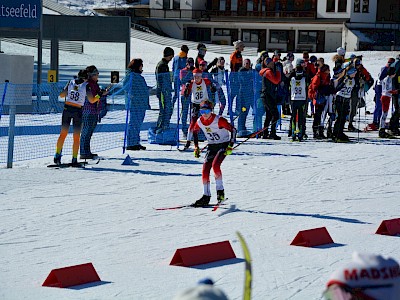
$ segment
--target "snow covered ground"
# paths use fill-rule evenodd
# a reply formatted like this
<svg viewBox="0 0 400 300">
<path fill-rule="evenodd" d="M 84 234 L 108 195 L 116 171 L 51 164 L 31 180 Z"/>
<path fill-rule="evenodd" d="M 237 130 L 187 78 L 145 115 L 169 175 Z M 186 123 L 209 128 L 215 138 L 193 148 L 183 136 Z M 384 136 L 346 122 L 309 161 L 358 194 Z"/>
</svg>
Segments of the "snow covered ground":
<svg viewBox="0 0 400 300">
<path fill-rule="evenodd" d="M 398 162 L 399 142 L 378 140 L 375 133 L 360 133 L 360 143 L 340 144 L 310 140 L 303 143 L 290 143 L 284 134 L 282 141 L 250 140 L 239 147 L 224 162 L 222 167 L 228 204 L 213 213 L 210 209 L 185 209 L 169 211 L 157 211 L 153 208 L 191 203 L 202 195 L 201 175 L 202 159 L 195 159 L 191 152 L 178 152 L 174 147 L 144 144 L 148 150 L 129 153 L 135 163 L 130 166 L 120 165 L 125 157 L 119 148 L 99 153 L 105 160 L 82 169 L 50 169 L 46 167 L 53 157 L 15 163 L 12 169 L 0 168 L 0 299 L 171 299 L 180 291 L 196 285 L 198 280 L 209 277 L 233 299 L 242 299 L 244 275 L 243 255 L 235 232 L 240 231 L 248 243 L 253 261 L 253 299 L 320 299 L 329 275 L 339 267 L 350 260 L 353 251 L 381 254 L 400 261 L 399 238 L 374 234 L 382 220 L 400 217 L 398 207 L 400 176 L 400 166 Z M 190 268 L 169 266 L 175 249 L 229 240 L 238 259 Z M 61 53 L 60 64 L 78 69 L 94 63 L 101 70 L 124 70 L 124 51 L 122 45 L 86 43 L 84 55 Z M 72 289 L 63 289 L 40 287 L 51 269 L 92 262 L 103 282 L 99 285 Z M 327 228 L 335 243 L 324 247 L 314 248 L 297 247 L 289 245 L 299 231 L 323 226 Z M 132 39 L 132 57 L 143 57 L 145 72 L 152 72 L 161 56 L 163 46 Z M 364 64 L 375 78 L 389 56 L 395 57 L 395 52 L 355 52 L 364 55 Z M 36 55 L 36 49 L 2 42 L 1 47 L 7 53 L 20 53 Z M 373 111 L 373 91 L 367 97 L 368 110 Z M 331 65 L 332 53 L 320 54 Z M 370 117 L 363 114 L 360 119 L 364 123 L 370 122 Z M 218 53 L 207 53 L 206 58 L 213 59 Z M 49 64 L 49 53 L 45 51 L 44 60 Z"/>
</svg>

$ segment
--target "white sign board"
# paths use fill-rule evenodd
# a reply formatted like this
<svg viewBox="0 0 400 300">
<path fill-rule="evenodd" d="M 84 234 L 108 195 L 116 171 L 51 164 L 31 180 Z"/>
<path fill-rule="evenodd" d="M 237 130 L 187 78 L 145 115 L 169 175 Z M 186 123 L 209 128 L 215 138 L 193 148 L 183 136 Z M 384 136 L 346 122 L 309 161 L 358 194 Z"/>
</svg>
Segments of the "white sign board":
<svg viewBox="0 0 400 300">
<path fill-rule="evenodd" d="M 2 53 L 0 56 L 0 99 L 2 99 L 6 80 L 10 81 L 9 82 L 7 89 L 4 105 L 32 105 L 32 99 L 33 76 L 34 66 L 34 56 L 16 55 L 10 55 Z"/>
</svg>

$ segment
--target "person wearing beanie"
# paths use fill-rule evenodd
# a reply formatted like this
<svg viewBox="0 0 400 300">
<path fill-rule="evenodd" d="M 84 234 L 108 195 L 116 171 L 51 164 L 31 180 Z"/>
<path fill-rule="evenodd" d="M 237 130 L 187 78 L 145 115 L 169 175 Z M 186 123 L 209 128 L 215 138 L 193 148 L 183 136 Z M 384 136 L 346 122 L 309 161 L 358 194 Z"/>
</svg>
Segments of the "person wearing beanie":
<svg viewBox="0 0 400 300">
<path fill-rule="evenodd" d="M 228 298 L 224 292 L 218 288 L 214 286 L 213 280 L 207 278 L 206 280 L 200 281 L 198 285 L 181 292 L 172 299 L 175 300 L 228 300 Z"/>
<path fill-rule="evenodd" d="M 79 71 L 78 78 L 69 81 L 60 94 L 60 97 L 66 98 L 62 115 L 61 129 L 56 146 L 56 151 L 54 157 L 54 164 L 60 165 L 61 163 L 62 151 L 64 143 L 68 133 L 71 121 L 73 121 L 73 131 L 72 162 L 72 167 L 79 167 L 81 166 L 77 159 L 80 143 L 80 136 L 82 124 L 82 108 L 86 100 L 92 103 L 97 103 L 100 99 L 93 96 L 87 82 L 88 78 L 88 74 L 86 69 Z"/>
<path fill-rule="evenodd" d="M 127 109 L 129 112 L 129 120 L 127 134 L 127 145 L 126 150 L 131 150 L 135 151 L 140 150 L 146 150 L 146 147 L 140 144 L 140 132 L 145 116 L 146 110 L 150 107 L 149 100 L 149 90 L 145 78 L 141 75 L 143 71 L 143 60 L 139 58 L 135 58 L 128 64 L 123 84 L 125 92 L 125 103 L 127 103 Z"/>
<path fill-rule="evenodd" d="M 205 60 L 205 57 L 207 50 L 206 46 L 202 43 L 199 43 L 197 46 L 198 54 L 196 58 L 195 59 L 195 67 L 198 68 L 201 61 Z"/>
<path fill-rule="evenodd" d="M 170 47 L 166 47 L 163 52 L 163 57 L 159 63 L 157 64 L 155 72 L 157 85 L 156 91 L 159 102 L 159 114 L 155 130 L 156 133 L 161 133 L 168 129 L 169 127 L 173 109 L 172 102 L 172 85 L 168 63 L 173 59 L 174 54 L 174 50 Z"/>
<path fill-rule="evenodd" d="M 188 130 L 188 122 L 187 124 L 188 115 L 191 99 L 191 93 L 187 85 L 192 81 L 193 77 L 193 70 L 195 69 L 194 64 L 194 60 L 191 56 L 187 60 L 186 67 L 180 71 L 181 93 L 181 117 L 182 131 L 185 140 L 187 138 Z"/>
<path fill-rule="evenodd" d="M 392 258 L 386 258 L 380 255 L 368 254 L 363 254 L 354 252 L 350 262 L 345 264 L 332 273 L 328 280 L 323 296 L 325 300 L 339 300 L 348 299 L 371 300 L 395 300 L 399 299 L 400 291 L 400 267 L 398 262 Z"/>
<path fill-rule="evenodd" d="M 91 152 L 91 138 L 99 121 L 99 114 L 102 108 L 102 105 L 106 105 L 106 98 L 108 92 L 101 89 L 98 83 L 99 73 L 98 69 L 93 65 L 86 67 L 88 74 L 88 85 L 90 89 L 93 96 L 99 98 L 99 101 L 95 103 L 91 103 L 90 101 L 86 101 L 83 107 L 82 118 L 82 129 L 80 141 L 80 159 L 92 159 L 97 157 L 98 155 Z"/>
<path fill-rule="evenodd" d="M 210 87 L 211 92 L 215 92 L 216 90 L 215 84 L 211 82 L 208 78 L 203 78 L 203 71 L 197 68 L 193 69 L 193 80 L 186 86 L 188 93 L 192 93 L 191 101 L 192 107 L 191 111 L 190 124 L 187 136 L 187 141 L 184 147 L 184 151 L 190 147 L 192 136 L 194 139 L 198 139 L 197 132 L 193 132 L 193 129 L 199 117 L 200 105 L 202 101 L 210 99 L 210 94 L 208 88 Z"/>
<path fill-rule="evenodd" d="M 281 137 L 277 136 L 276 131 L 276 124 L 279 119 L 279 112 L 277 106 L 277 97 L 278 99 L 277 91 L 278 85 L 281 81 L 281 75 L 280 71 L 276 69 L 276 65 L 270 58 L 266 58 L 266 67 L 262 69 L 259 73 L 262 78 L 262 98 L 266 113 L 266 117 L 264 123 L 263 139 L 267 139 L 268 138 L 280 141 Z M 270 135 L 268 131 L 269 126 L 271 126 Z"/>
<path fill-rule="evenodd" d="M 179 78 L 181 70 L 186 67 L 187 57 L 189 50 L 188 46 L 186 45 L 182 45 L 181 48 L 181 52 L 173 58 L 172 67 L 174 86 L 174 93 L 172 106 L 174 106 L 179 96 L 180 78 Z"/>
<path fill-rule="evenodd" d="M 236 128 L 224 118 L 213 113 L 213 102 L 204 99 L 199 105 L 201 117 L 195 122 L 193 127 L 194 137 L 194 146 L 195 144 L 194 157 L 199 158 L 201 152 L 198 143 L 197 133 L 201 130 L 203 131 L 207 139 L 208 144 L 207 151 L 203 165 L 202 172 L 203 194 L 201 198 L 191 205 L 197 207 L 203 207 L 209 205 L 211 197 L 210 178 L 210 172 L 213 168 L 215 178 L 217 197 L 217 202 L 220 203 L 225 200 L 225 195 L 221 165 L 227 155 L 232 154 L 233 147 L 236 137 Z"/>
<path fill-rule="evenodd" d="M 303 128 L 305 121 L 305 113 L 307 97 L 306 79 L 306 75 L 302 65 L 305 65 L 300 63 L 296 65 L 294 72 L 294 76 L 290 77 L 291 106 L 292 112 L 290 120 L 290 129 L 289 133 L 293 141 L 297 141 L 301 142 L 303 140 L 303 136 L 304 132 Z"/>
<path fill-rule="evenodd" d="M 228 91 L 230 94 L 230 102 L 228 102 L 228 112 L 237 114 L 237 115 L 241 112 L 240 107 L 236 104 L 234 112 L 233 112 L 235 100 L 239 93 L 239 77 L 238 73 L 239 69 L 243 66 L 243 61 L 242 52 L 245 47 L 244 42 L 240 40 L 233 42 L 234 48 L 235 49 L 230 56 L 230 67 L 231 71 L 229 75 L 230 91 Z"/>
</svg>

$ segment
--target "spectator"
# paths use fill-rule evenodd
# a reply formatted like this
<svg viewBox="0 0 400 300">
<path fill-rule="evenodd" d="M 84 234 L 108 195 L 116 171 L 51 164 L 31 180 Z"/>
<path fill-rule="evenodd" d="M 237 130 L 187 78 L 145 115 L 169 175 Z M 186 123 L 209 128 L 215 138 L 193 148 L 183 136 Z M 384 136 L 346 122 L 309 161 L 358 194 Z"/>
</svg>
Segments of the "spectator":
<svg viewBox="0 0 400 300">
<path fill-rule="evenodd" d="M 91 146 L 90 148 L 91 138 L 98 123 L 99 113 L 101 109 L 99 105 L 99 101 L 92 103 L 87 99 L 83 107 L 83 113 L 82 122 L 83 124 L 80 142 L 80 159 L 92 159 L 97 157 L 98 155 L 91 152 Z M 99 72 L 97 68 L 93 65 L 86 67 L 88 74 L 88 85 L 93 96 L 99 99 L 103 96 L 105 96 L 109 93 L 106 91 L 102 91 L 98 84 Z"/>
<path fill-rule="evenodd" d="M 276 135 L 276 124 L 279 119 L 279 114 L 277 106 L 277 86 L 281 80 L 281 76 L 280 72 L 276 69 L 276 65 L 270 58 L 266 58 L 266 68 L 261 69 L 260 74 L 263 78 L 262 79 L 262 96 L 263 102 L 266 112 L 266 116 L 264 124 L 265 129 L 263 133 L 263 137 L 264 139 L 268 138 L 276 140 L 280 140 L 282 138 Z M 271 126 L 270 134 L 268 134 L 268 127 Z"/>
<path fill-rule="evenodd" d="M 205 57 L 207 50 L 206 46 L 202 43 L 199 43 L 197 47 L 198 53 L 198 54 L 195 60 L 195 67 L 198 69 L 201 61 L 205 61 Z M 209 70 L 214 66 L 215 66 L 218 60 L 218 58 L 214 58 L 214 60 L 209 64 L 208 65 L 206 70 L 208 71 Z"/>
<path fill-rule="evenodd" d="M 173 63 L 172 68 L 173 72 L 174 84 L 174 93 L 172 106 L 174 106 L 176 101 L 177 100 L 179 96 L 180 78 L 179 79 L 180 74 L 180 70 L 186 67 L 187 57 L 189 50 L 189 49 L 187 45 L 182 45 L 181 48 L 181 52 L 173 58 Z"/>
<path fill-rule="evenodd" d="M 394 112 L 392 114 L 390 121 L 389 129 L 393 135 L 400 135 L 399 126 L 400 107 L 399 100 L 399 94 L 393 94 L 392 97 L 393 104 L 394 108 Z M 399 53 L 396 57 L 395 63 L 394 61 L 390 66 L 395 68 L 395 74 L 396 74 L 393 80 L 393 89 L 398 90 L 400 89 L 400 55 Z"/>
<path fill-rule="evenodd" d="M 172 99 L 171 95 L 172 91 L 172 85 L 171 81 L 169 68 L 168 64 L 172 59 L 174 55 L 174 51 L 171 47 L 166 47 L 163 52 L 163 57 L 159 63 L 157 64 L 155 72 L 157 84 L 157 96 L 159 100 L 159 114 L 156 127 L 156 133 L 161 133 L 169 128 L 170 121 L 172 114 Z"/>
<path fill-rule="evenodd" d="M 327 283 L 327 288 L 323 294 L 325 300 L 355 299 L 364 300 L 395 300 L 399 299 L 400 291 L 400 267 L 398 262 L 391 258 L 385 258 L 380 255 L 362 254 L 355 252 L 352 256 L 352 261 L 337 269 L 330 277 Z"/>
<path fill-rule="evenodd" d="M 374 96 L 375 106 L 373 116 L 373 122 L 367 125 L 366 131 L 373 131 L 378 130 L 382 113 L 381 94 L 382 96 L 382 80 L 386 78 L 387 74 L 387 72 L 390 66 L 395 60 L 394 58 L 389 58 L 386 64 L 382 67 L 380 72 L 378 75 L 379 80 L 377 80 L 374 88 L 375 92 L 375 98 Z"/>
<path fill-rule="evenodd" d="M 254 112 L 254 84 L 253 71 L 251 65 L 250 59 L 243 59 L 243 67 L 239 69 L 239 83 L 240 83 L 238 100 L 240 107 L 240 112 L 238 118 L 238 137 L 246 137 L 251 133 L 247 131 L 246 125 L 246 121 L 247 117 L 251 106 Z"/>
<path fill-rule="evenodd" d="M 262 123 L 262 118 L 265 113 L 265 109 L 263 103 L 262 96 L 261 98 L 262 84 L 262 78 L 259 73 L 261 69 L 267 67 L 264 63 L 265 59 L 269 57 L 267 51 L 262 51 L 259 57 L 256 62 L 254 78 L 255 82 L 255 92 L 257 99 L 257 104 L 254 110 L 255 110 L 254 115 L 255 113 L 253 124 L 253 130 L 254 132 L 258 131 L 263 128 Z"/>
<path fill-rule="evenodd" d="M 233 107 L 235 99 L 239 94 L 239 90 L 240 84 L 238 74 L 239 69 L 242 67 L 243 63 L 242 51 L 244 50 L 245 46 L 244 42 L 240 40 L 233 42 L 234 48 L 234 52 L 230 56 L 230 67 L 231 71 L 229 75 L 230 88 L 229 95 L 230 95 L 228 105 L 228 110 L 229 114 L 233 112 Z M 236 104 L 235 108 L 236 114 L 240 114 L 240 107 Z"/>
<path fill-rule="evenodd" d="M 359 131 L 353 126 L 354 118 L 357 113 L 357 109 L 365 106 L 365 102 L 364 98 L 366 89 L 365 87 L 367 84 L 370 88 L 373 83 L 373 79 L 370 74 L 365 68 L 362 64 L 361 58 L 355 58 L 351 64 L 357 69 L 357 73 L 355 79 L 356 84 L 352 91 L 350 102 L 349 123 L 348 127 L 348 131 Z"/>
<path fill-rule="evenodd" d="M 128 92 L 126 94 L 126 103 L 128 104 L 130 115 L 127 136 L 127 150 L 146 150 L 146 147 L 140 144 L 140 130 L 143 123 L 146 111 L 149 107 L 149 93 L 147 84 L 144 78 L 141 74 L 143 70 L 143 60 L 139 58 L 138 59 L 134 59 L 128 64 L 125 78 L 123 84 L 125 88 Z"/>
<path fill-rule="evenodd" d="M 219 57 L 218 60 L 217 65 L 213 68 L 212 68 L 210 72 L 212 75 L 214 80 L 217 84 L 217 90 L 215 99 L 215 103 L 219 103 L 219 111 L 218 115 L 222 115 L 224 111 L 224 109 L 226 105 L 226 98 L 224 93 L 222 89 L 222 86 L 226 85 L 225 76 L 225 72 L 227 72 L 225 69 L 225 61 L 224 57 Z"/>
<path fill-rule="evenodd" d="M 187 138 L 188 128 L 187 120 L 188 116 L 188 113 L 190 109 L 191 95 L 190 91 L 185 84 L 190 83 L 190 82 L 193 78 L 194 63 L 194 59 L 190 57 L 187 60 L 186 67 L 184 68 L 180 71 L 181 93 L 181 115 L 182 131 L 185 139 Z"/>
<path fill-rule="evenodd" d="M 323 65 L 318 71 L 316 75 L 312 79 L 311 83 L 308 90 L 309 98 L 312 99 L 314 105 L 315 111 L 313 123 L 313 129 L 314 139 L 325 139 L 324 132 L 323 113 L 329 97 L 333 94 L 333 90 L 331 85 L 330 70 L 328 65 Z"/>
</svg>

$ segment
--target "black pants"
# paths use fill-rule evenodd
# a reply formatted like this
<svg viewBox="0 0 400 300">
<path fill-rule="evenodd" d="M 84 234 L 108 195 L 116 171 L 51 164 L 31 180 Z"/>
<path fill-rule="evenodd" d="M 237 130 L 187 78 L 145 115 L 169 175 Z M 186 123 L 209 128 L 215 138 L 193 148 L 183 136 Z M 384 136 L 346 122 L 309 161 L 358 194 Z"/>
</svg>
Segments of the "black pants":
<svg viewBox="0 0 400 300">
<path fill-rule="evenodd" d="M 276 98 L 268 94 L 263 93 L 265 94 L 262 94 L 262 99 L 264 107 L 266 112 L 266 116 L 265 120 L 264 125 L 265 128 L 269 127 L 270 124 L 271 126 L 271 136 L 276 135 L 276 124 L 279 119 L 279 111 L 278 111 Z M 269 131 L 265 129 L 264 134 L 265 134 Z"/>
<path fill-rule="evenodd" d="M 295 101 L 291 101 L 291 110 L 292 110 L 290 126 L 291 130 L 291 134 L 292 138 L 294 136 L 296 131 L 299 131 L 299 136 L 303 136 L 303 127 L 305 116 L 304 111 L 306 108 L 306 100 L 293 100 Z M 297 127 L 296 124 L 296 117 L 297 119 Z"/>
<path fill-rule="evenodd" d="M 324 126 L 324 124 L 321 124 L 321 117 L 325 107 L 325 103 L 321 104 L 315 104 L 314 107 L 314 111 L 313 128 L 313 133 L 315 134 L 318 132 L 319 128 L 319 126 Z"/>
<path fill-rule="evenodd" d="M 339 96 L 336 96 L 335 104 L 336 118 L 333 131 L 333 136 L 337 138 L 344 134 L 343 132 L 345 121 L 346 123 L 346 118 L 349 113 L 350 103 L 350 99 Z"/>
</svg>

